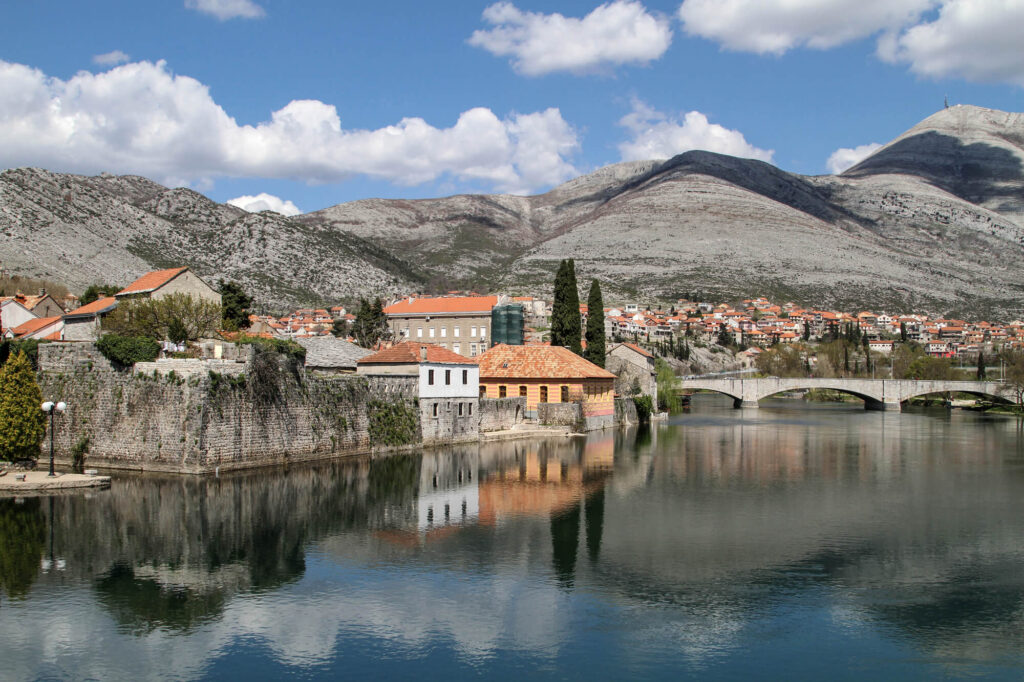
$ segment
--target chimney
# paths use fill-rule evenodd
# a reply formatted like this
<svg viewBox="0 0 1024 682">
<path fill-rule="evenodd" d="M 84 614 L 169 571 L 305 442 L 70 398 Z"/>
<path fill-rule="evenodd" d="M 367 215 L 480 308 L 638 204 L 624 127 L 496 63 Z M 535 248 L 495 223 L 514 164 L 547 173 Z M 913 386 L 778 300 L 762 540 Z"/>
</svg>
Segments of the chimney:
<svg viewBox="0 0 1024 682">
<path fill-rule="evenodd" d="M 422 363 L 427 361 L 427 348 L 424 344 L 420 348 L 420 355 Z"/>
<path fill-rule="evenodd" d="M 40 288 L 39 291 L 39 297 L 44 297 L 46 294 L 46 289 L 44 288 Z"/>
</svg>

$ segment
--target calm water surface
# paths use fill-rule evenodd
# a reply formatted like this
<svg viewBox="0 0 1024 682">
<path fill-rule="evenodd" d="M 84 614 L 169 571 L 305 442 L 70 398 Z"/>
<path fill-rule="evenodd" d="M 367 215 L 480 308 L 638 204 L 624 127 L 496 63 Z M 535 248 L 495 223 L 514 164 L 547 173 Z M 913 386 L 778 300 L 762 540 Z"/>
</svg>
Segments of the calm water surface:
<svg viewBox="0 0 1024 682">
<path fill-rule="evenodd" d="M 765 401 L 761 410 L 731 410 L 729 401 L 708 398 L 647 434 L 620 432 L 562 441 L 516 442 L 207 479 L 119 475 L 110 490 L 83 496 L 0 501 L 0 679 L 164 679 L 402 677 L 792 679 L 1024 678 L 1024 436 L 1014 419 L 941 411 L 869 413 L 854 406 Z"/>
</svg>

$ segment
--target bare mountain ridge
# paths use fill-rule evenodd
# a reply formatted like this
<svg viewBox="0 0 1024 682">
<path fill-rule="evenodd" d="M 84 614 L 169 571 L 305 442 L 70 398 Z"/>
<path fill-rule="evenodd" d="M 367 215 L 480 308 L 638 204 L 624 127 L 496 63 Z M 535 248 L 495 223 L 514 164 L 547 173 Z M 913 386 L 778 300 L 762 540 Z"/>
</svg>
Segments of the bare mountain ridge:
<svg viewBox="0 0 1024 682">
<path fill-rule="evenodd" d="M 146 267 L 182 262 L 211 279 L 230 276 L 276 306 L 376 293 L 389 294 L 426 285 L 441 289 L 471 286 L 550 295 L 551 277 L 561 258 L 575 257 L 580 278 L 599 277 L 611 294 L 674 296 L 696 291 L 716 296 L 772 295 L 811 304 L 982 314 L 1013 312 L 1024 289 L 1019 265 L 1024 247 L 1024 116 L 973 107 L 952 107 L 930 117 L 840 176 L 799 176 L 759 162 L 695 150 L 665 161 L 615 163 L 536 196 L 466 195 L 435 199 L 354 201 L 290 219 L 272 213 L 248 214 L 184 189 L 169 190 L 142 178 L 103 176 L 88 178 L 24 169 L 0 173 L 0 260 L 13 271 L 59 278 L 79 286 L 98 280 L 126 281 Z"/>
</svg>

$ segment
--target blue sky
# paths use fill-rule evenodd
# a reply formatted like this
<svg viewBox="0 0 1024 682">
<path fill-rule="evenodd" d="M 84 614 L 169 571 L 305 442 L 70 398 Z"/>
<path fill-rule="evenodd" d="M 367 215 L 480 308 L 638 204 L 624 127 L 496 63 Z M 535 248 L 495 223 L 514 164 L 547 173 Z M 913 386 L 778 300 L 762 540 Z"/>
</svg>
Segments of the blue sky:
<svg viewBox="0 0 1024 682">
<path fill-rule="evenodd" d="M 941 108 L 944 100 L 1012 111 L 1024 111 L 1024 0 L 708 0 L 581 2 L 414 2 L 356 3 L 270 0 L 56 1 L 0 3 L 0 168 L 32 165 L 71 173 L 139 173 L 167 185 L 188 185 L 219 201 L 269 194 L 260 205 L 307 211 L 366 197 L 432 197 L 464 192 L 539 192 L 582 173 L 623 160 L 667 157 L 695 147 L 761 159 L 793 172 L 817 175 L 840 169 Z"/>
</svg>

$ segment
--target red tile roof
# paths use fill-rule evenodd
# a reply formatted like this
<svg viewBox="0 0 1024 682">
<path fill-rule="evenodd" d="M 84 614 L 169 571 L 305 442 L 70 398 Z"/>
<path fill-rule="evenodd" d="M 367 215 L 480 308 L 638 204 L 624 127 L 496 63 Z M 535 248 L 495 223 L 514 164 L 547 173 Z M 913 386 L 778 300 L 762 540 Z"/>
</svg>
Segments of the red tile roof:
<svg viewBox="0 0 1024 682">
<path fill-rule="evenodd" d="M 156 271 L 148 273 L 139 278 L 114 295 L 118 296 L 137 293 L 143 293 L 152 291 L 164 285 L 188 269 L 187 267 L 180 267 L 169 269 Z"/>
<path fill-rule="evenodd" d="M 450 297 L 428 298 L 412 298 L 403 300 L 384 308 L 386 314 L 396 316 L 422 314 L 459 313 L 489 313 L 497 304 L 498 296 L 482 296 L 480 297 Z"/>
<path fill-rule="evenodd" d="M 60 322 L 62 318 L 59 315 L 54 317 L 40 318 L 35 318 L 27 321 L 11 330 L 15 337 L 22 337 L 36 332 L 55 323 Z"/>
<path fill-rule="evenodd" d="M 89 316 L 108 311 L 117 305 L 117 300 L 113 297 L 104 297 L 80 307 L 74 310 L 64 317 Z"/>
<path fill-rule="evenodd" d="M 518 346 L 498 344 L 476 358 L 479 365 L 481 381 L 490 378 L 533 378 L 548 379 L 603 378 L 614 379 L 615 375 L 586 360 L 564 347 L 540 346 Z"/>
<path fill-rule="evenodd" d="M 403 342 L 358 360 L 358 365 L 379 364 L 418 364 L 423 361 L 422 350 L 426 351 L 426 362 L 432 363 L 455 364 L 475 364 L 474 360 L 455 353 L 435 344 L 412 342 Z"/>
</svg>

